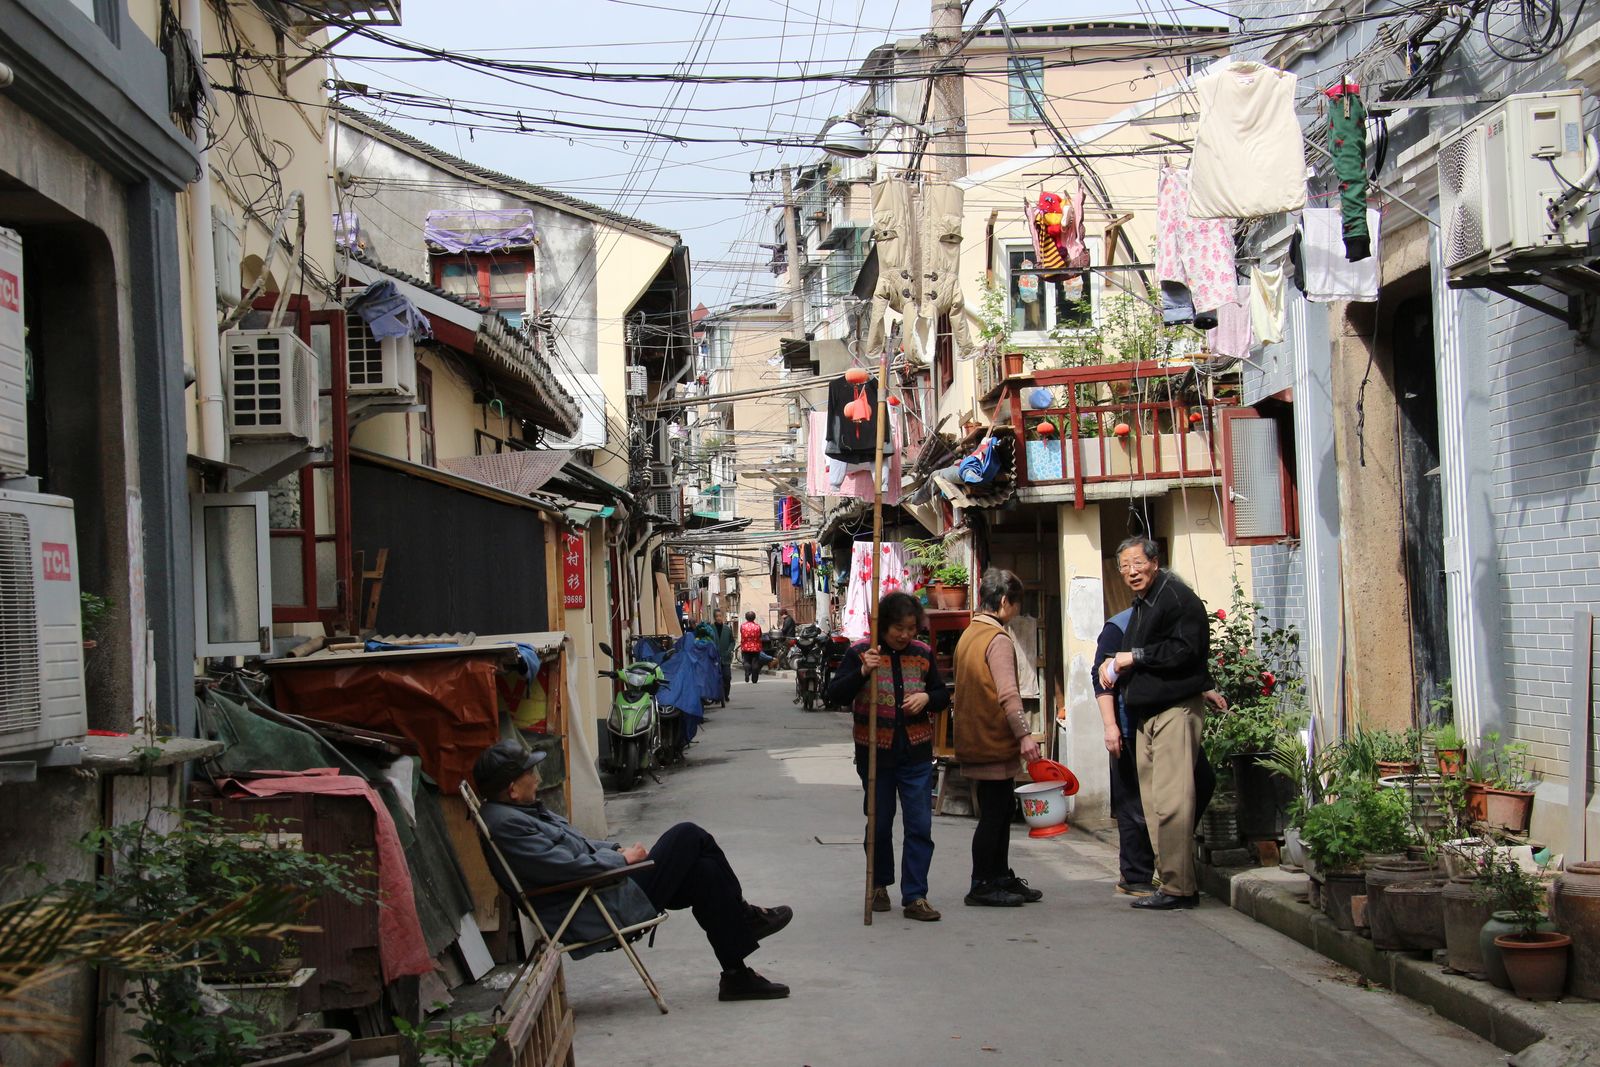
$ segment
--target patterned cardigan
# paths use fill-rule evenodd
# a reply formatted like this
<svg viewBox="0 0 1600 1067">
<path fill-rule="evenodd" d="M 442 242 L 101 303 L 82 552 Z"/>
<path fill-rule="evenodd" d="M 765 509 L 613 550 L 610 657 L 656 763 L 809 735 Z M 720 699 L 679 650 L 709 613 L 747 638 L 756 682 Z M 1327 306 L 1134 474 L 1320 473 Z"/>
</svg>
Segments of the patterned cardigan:
<svg viewBox="0 0 1600 1067">
<path fill-rule="evenodd" d="M 897 725 L 903 727 L 906 745 L 905 758 L 912 761 L 931 760 L 933 753 L 933 713 L 950 706 L 950 692 L 939 671 L 931 647 L 919 641 L 913 641 L 898 653 L 886 648 L 886 663 L 872 677 L 879 693 L 877 746 L 881 754 L 894 748 Z M 869 739 L 869 708 L 873 691 L 861 673 L 861 655 L 869 645 L 864 639 L 850 647 L 830 681 L 826 696 L 829 703 L 851 705 L 853 713 L 853 733 L 858 764 L 865 764 Z M 904 697 L 925 692 L 929 697 L 928 705 L 919 712 L 904 714 L 899 706 Z M 895 699 L 897 680 L 902 699 Z"/>
</svg>

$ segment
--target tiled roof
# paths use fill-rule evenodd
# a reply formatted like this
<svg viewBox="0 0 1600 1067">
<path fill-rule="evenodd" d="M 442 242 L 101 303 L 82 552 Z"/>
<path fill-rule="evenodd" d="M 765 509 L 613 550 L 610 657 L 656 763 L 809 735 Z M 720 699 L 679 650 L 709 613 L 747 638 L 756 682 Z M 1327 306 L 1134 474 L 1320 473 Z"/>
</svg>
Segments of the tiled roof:
<svg viewBox="0 0 1600 1067">
<path fill-rule="evenodd" d="M 682 237 L 677 232 L 490 169 L 455 156 L 348 106 L 336 106 L 333 110 L 336 116 L 352 125 L 404 145 L 447 166 L 556 207 L 564 207 L 627 227 L 679 241 Z"/>
</svg>

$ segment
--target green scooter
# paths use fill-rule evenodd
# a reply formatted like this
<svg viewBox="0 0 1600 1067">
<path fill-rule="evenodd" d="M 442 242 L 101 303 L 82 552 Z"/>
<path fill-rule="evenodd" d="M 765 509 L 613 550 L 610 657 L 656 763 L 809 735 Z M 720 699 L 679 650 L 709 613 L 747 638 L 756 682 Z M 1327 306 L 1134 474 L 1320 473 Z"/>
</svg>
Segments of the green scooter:
<svg viewBox="0 0 1600 1067">
<path fill-rule="evenodd" d="M 612 772 L 617 791 L 626 791 L 639 781 L 644 773 L 653 773 L 659 741 L 660 722 L 654 695 L 664 678 L 658 666 L 644 661 L 635 661 L 618 670 L 603 670 L 598 673 L 619 683 L 607 721 L 608 745 L 607 768 Z M 601 642 L 597 647 L 615 662 L 614 653 L 608 644 Z"/>
</svg>

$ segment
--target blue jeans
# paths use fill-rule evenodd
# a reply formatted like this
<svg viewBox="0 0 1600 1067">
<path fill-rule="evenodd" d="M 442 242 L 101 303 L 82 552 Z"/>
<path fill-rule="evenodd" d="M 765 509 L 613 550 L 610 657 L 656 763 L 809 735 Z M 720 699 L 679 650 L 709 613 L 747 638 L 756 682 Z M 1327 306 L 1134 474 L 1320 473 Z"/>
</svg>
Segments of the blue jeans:
<svg viewBox="0 0 1600 1067">
<path fill-rule="evenodd" d="M 876 831 L 873 866 L 875 886 L 887 886 L 894 883 L 893 825 L 898 795 L 903 833 L 901 872 L 902 904 L 906 905 L 927 895 L 929 870 L 934 847 L 931 834 L 932 812 L 931 784 L 933 772 L 933 761 L 911 760 L 888 766 L 879 765 L 876 783 Z M 863 813 L 866 813 L 865 770 L 858 768 L 863 784 Z"/>
</svg>

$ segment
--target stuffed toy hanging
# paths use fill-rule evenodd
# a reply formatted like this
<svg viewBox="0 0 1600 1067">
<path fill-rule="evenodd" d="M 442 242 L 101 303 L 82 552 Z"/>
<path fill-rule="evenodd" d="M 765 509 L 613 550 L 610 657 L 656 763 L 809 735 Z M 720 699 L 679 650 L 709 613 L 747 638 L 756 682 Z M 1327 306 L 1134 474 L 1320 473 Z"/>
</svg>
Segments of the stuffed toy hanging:
<svg viewBox="0 0 1600 1067">
<path fill-rule="evenodd" d="M 1042 191 L 1036 205 L 1028 205 L 1033 240 L 1040 270 L 1048 272 L 1057 272 L 1066 269 L 1067 261 L 1059 241 L 1062 230 L 1062 198 L 1056 194 Z"/>
</svg>

